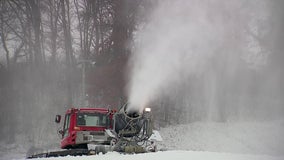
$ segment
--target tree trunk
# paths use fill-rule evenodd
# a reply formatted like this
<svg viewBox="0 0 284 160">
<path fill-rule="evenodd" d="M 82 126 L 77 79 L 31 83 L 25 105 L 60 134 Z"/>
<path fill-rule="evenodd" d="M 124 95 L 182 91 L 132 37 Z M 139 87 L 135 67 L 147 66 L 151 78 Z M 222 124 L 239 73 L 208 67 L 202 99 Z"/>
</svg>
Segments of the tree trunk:
<svg viewBox="0 0 284 160">
<path fill-rule="evenodd" d="M 3 47 L 6 53 L 6 58 L 7 68 L 10 68 L 10 55 L 9 51 L 7 47 L 6 41 L 5 38 L 6 40 L 4 33 L 3 34 L 3 29 L 1 29 L 1 38 Z"/>
<path fill-rule="evenodd" d="M 70 25 L 69 8 L 69 1 L 67 0 L 61 0 L 62 18 L 62 22 L 64 35 L 65 43 L 66 62 L 67 68 L 66 72 L 67 90 L 67 105 L 70 106 L 73 104 L 73 93 L 71 81 L 72 80 L 71 78 L 72 70 L 74 62 L 72 50 L 72 46 L 70 29 Z"/>
<path fill-rule="evenodd" d="M 39 1 L 37 0 L 27 0 L 28 3 L 31 9 L 30 14 L 30 15 L 32 18 L 32 25 L 34 33 L 34 39 L 35 37 L 34 43 L 34 47 L 33 45 L 34 51 L 34 61 L 36 66 L 38 66 L 42 65 L 43 59 L 41 46 L 41 15 L 39 5 Z"/>
<path fill-rule="evenodd" d="M 6 60 L 7 68 L 11 67 L 10 66 L 10 55 L 6 42 L 6 37 L 4 31 L 5 33 L 4 28 L 4 20 L 3 13 L 0 13 L 0 17 L 1 21 L 0 23 L 1 27 L 0 25 L 1 32 L 0 34 L 3 47 L 6 53 Z M 1 8 L 2 12 L 4 10 L 3 7 L 5 7 L 4 2 L 1 2 Z"/>
<path fill-rule="evenodd" d="M 113 31 L 111 41 L 112 39 L 113 44 L 112 49 L 113 47 L 113 53 L 116 54 L 126 53 L 126 45 L 128 37 L 127 36 L 127 15 L 126 0 L 117 0 L 115 1 L 114 2 L 114 11 L 115 15 L 114 18 Z"/>
</svg>

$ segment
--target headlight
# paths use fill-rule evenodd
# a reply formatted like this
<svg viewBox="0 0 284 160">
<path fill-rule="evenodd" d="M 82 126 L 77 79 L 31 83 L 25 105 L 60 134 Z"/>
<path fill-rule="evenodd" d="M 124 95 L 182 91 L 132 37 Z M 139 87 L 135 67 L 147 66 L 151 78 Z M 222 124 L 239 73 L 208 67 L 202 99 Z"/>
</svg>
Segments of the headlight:
<svg viewBox="0 0 284 160">
<path fill-rule="evenodd" d="M 151 108 L 145 108 L 145 112 L 151 112 Z"/>
</svg>

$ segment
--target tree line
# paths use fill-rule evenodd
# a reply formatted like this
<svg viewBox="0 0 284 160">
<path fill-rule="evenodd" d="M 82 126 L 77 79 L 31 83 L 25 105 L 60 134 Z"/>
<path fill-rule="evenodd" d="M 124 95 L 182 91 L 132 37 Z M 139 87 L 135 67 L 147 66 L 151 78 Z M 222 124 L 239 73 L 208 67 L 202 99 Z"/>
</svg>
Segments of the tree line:
<svg viewBox="0 0 284 160">
<path fill-rule="evenodd" d="M 42 136 L 54 129 L 54 125 L 50 125 L 46 126 L 46 123 L 52 122 L 56 113 L 63 113 L 67 108 L 80 105 L 86 97 L 82 93 L 82 71 L 86 69 L 86 75 L 94 72 L 94 74 L 99 73 L 98 77 L 112 77 L 116 76 L 117 79 L 123 79 L 125 73 L 114 74 L 123 69 L 130 52 L 130 48 L 126 45 L 132 38 L 132 34 L 136 27 L 137 23 L 138 11 L 144 8 L 148 2 L 137 0 L 34 0 L 0 0 L 0 35 L 1 39 L 0 56 L 0 124 L 5 126 L 0 132 L 2 140 L 12 143 L 16 141 L 19 132 L 32 133 L 26 137 L 27 141 L 40 143 Z M 117 92 L 116 99 L 101 101 L 101 105 L 113 104 L 119 101 L 119 96 L 123 97 L 125 93 Z M 122 91 L 124 81 L 120 81 L 115 85 L 107 84 L 114 90 Z M 97 85 L 102 92 L 110 88 L 102 88 L 99 81 Z M 104 94 L 99 96 L 107 97 L 109 95 Z M 119 58 L 121 62 L 115 60 Z M 92 64 L 97 65 L 92 68 Z M 89 82 L 85 86 L 88 88 Z M 110 70 L 110 73 L 104 71 Z M 112 81 L 108 83 L 116 83 Z M 84 81 L 89 81 L 88 78 Z"/>
</svg>

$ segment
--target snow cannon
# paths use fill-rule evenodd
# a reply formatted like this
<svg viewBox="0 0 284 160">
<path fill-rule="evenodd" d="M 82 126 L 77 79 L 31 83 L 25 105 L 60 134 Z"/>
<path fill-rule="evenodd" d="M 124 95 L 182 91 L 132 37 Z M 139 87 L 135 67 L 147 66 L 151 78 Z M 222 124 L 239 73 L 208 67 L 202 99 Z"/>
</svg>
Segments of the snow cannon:
<svg viewBox="0 0 284 160">
<path fill-rule="evenodd" d="M 144 139 L 148 139 L 152 134 L 153 127 L 152 123 L 151 110 L 150 108 L 145 108 L 143 112 L 141 112 L 137 109 L 132 108 L 129 103 L 125 103 L 120 109 L 114 116 L 114 120 L 115 124 L 114 125 L 114 129 L 118 137 L 137 137 L 139 135 L 140 140 Z M 142 131 L 142 135 L 140 135 L 141 130 Z"/>
<path fill-rule="evenodd" d="M 113 129 L 116 141 L 113 150 L 116 151 L 126 153 L 135 153 L 154 152 L 157 150 L 156 141 L 162 141 L 161 137 L 158 131 L 153 130 L 152 116 L 150 108 L 146 108 L 141 112 L 138 110 L 133 108 L 130 103 L 126 103 L 120 108 L 118 112 L 115 113 L 113 118 L 114 120 L 114 125 Z"/>
</svg>

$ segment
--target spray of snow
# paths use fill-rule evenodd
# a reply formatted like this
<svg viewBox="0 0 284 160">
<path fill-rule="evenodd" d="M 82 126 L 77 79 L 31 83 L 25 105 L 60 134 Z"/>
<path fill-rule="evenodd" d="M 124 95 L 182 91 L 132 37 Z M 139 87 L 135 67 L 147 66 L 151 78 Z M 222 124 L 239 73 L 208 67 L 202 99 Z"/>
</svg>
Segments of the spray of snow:
<svg viewBox="0 0 284 160">
<path fill-rule="evenodd" d="M 219 2 L 208 0 L 204 1 L 192 0 L 178 0 L 176 1 L 161 1 L 150 15 L 149 21 L 135 36 L 133 55 L 129 65 L 131 69 L 130 84 L 128 88 L 129 100 L 133 107 L 137 109 L 142 110 L 147 104 L 161 95 L 170 94 L 172 88 L 183 82 L 187 83 L 189 76 L 203 73 L 209 67 L 208 62 L 212 56 L 221 58 L 220 54 L 225 50 L 229 51 L 246 50 L 247 57 L 250 57 L 250 61 L 253 65 L 262 64 L 255 57 L 252 61 L 250 54 L 252 54 L 248 46 L 244 43 L 248 38 L 243 29 L 243 24 L 248 24 L 253 15 L 248 14 L 250 10 L 255 9 L 246 4 L 250 8 L 242 9 L 244 2 L 235 0 L 229 2 L 225 1 Z M 244 12 L 238 12 L 240 8 Z M 255 43 L 258 48 L 259 46 Z"/>
</svg>

